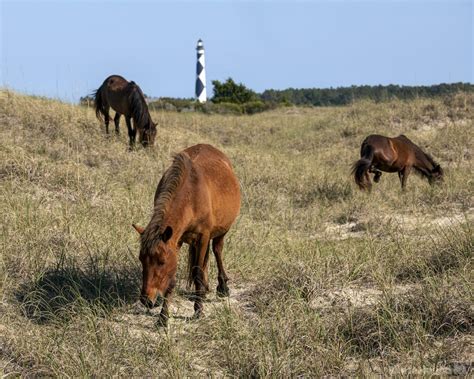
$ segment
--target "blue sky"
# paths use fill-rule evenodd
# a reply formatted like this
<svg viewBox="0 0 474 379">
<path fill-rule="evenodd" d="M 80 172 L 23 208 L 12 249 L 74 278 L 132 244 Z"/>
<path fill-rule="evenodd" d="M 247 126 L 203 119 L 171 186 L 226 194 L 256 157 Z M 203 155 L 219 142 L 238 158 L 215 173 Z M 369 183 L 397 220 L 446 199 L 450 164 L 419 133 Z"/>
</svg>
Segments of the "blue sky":
<svg viewBox="0 0 474 379">
<path fill-rule="evenodd" d="M 473 82 L 473 0 L 427 1 L 423 0 L 379 1 L 170 1 L 1 1 L 1 62 L 0 85 L 23 92 L 48 96 L 73 101 L 97 88 L 109 74 L 119 74 L 138 83 L 147 94 L 154 96 L 192 97 L 194 93 L 196 53 L 195 48 L 198 38 L 202 38 L 206 49 L 207 86 L 210 90 L 212 79 L 225 80 L 228 76 L 257 91 L 272 88 L 331 87 L 367 84 L 429 85 L 444 82 Z"/>
</svg>

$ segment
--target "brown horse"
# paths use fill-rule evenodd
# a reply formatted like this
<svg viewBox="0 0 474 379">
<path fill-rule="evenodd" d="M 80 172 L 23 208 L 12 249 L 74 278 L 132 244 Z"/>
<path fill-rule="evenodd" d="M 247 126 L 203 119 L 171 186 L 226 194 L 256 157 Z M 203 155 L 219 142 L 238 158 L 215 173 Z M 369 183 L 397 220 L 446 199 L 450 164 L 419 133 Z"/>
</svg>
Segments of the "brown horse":
<svg viewBox="0 0 474 379">
<path fill-rule="evenodd" d="M 164 173 L 159 183 L 155 194 L 153 215 L 147 227 L 143 228 L 133 225 L 141 235 L 140 259 L 143 269 L 143 280 L 140 300 L 149 309 L 164 299 L 159 321 L 165 325 L 169 316 L 168 311 L 169 297 L 176 283 L 175 275 L 177 270 L 178 252 L 183 243 L 189 244 L 188 270 L 188 284 L 194 282 L 196 293 L 194 308 L 196 318 L 202 314 L 202 301 L 208 286 L 208 265 L 210 241 L 217 262 L 218 274 L 217 294 L 221 296 L 229 296 L 229 290 L 227 284 L 228 278 L 223 266 L 222 253 L 225 236 L 239 213 L 240 207 L 240 193 L 239 182 L 234 173 L 229 158 L 211 145 L 199 144 L 186 149 L 175 156 L 172 164 Z"/>
<path fill-rule="evenodd" d="M 432 157 L 424 152 L 415 144 L 404 135 L 393 138 L 377 135 L 369 135 L 363 142 L 361 146 L 361 159 L 354 164 L 352 172 L 356 183 L 360 189 L 370 191 L 372 185 L 370 180 L 369 173 L 374 173 L 374 181 L 378 183 L 383 172 L 398 172 L 402 190 L 405 189 L 407 179 L 412 169 L 421 176 L 427 178 L 430 184 L 443 180 L 443 171 L 439 164 L 434 161 Z"/>
<path fill-rule="evenodd" d="M 119 134 L 119 124 L 121 115 L 125 116 L 131 147 L 135 144 L 137 129 L 139 133 L 139 142 L 144 146 L 153 145 L 156 134 L 156 124 L 152 121 L 144 95 L 139 86 L 133 81 L 130 82 L 118 75 L 113 75 L 108 77 L 98 89 L 94 93 L 94 101 L 96 116 L 100 121 L 104 117 L 106 133 L 109 134 L 109 119 L 110 121 L 109 111 L 111 106 L 116 112 L 114 119 L 116 134 Z M 130 120 L 133 119 L 133 128 Z"/>
</svg>

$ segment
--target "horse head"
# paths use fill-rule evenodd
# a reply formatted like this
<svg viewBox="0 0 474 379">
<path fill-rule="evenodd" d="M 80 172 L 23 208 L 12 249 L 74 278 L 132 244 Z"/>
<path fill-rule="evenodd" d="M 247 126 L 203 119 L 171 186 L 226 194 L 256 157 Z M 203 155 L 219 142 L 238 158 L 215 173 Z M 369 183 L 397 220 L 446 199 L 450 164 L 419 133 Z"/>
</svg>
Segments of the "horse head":
<svg viewBox="0 0 474 379">
<path fill-rule="evenodd" d="M 134 225 L 135 230 L 141 235 L 141 246 L 139 258 L 142 264 L 142 287 L 140 301 L 148 308 L 152 308 L 159 305 L 164 296 L 175 286 L 175 276 L 177 268 L 177 252 L 168 243 L 173 233 L 173 229 L 169 226 L 159 233 L 158 238 L 151 241 L 146 239 L 149 239 L 144 228 Z"/>
<path fill-rule="evenodd" d="M 433 184 L 442 182 L 444 179 L 444 172 L 440 165 L 438 164 L 436 164 L 433 169 L 430 170 L 430 174 L 428 178 L 430 184 Z"/>
<path fill-rule="evenodd" d="M 139 132 L 139 140 L 141 144 L 145 147 L 149 146 L 153 146 L 156 138 L 157 130 L 156 128 L 157 124 L 150 120 L 149 125 L 147 128 L 143 129 L 143 131 Z"/>
</svg>

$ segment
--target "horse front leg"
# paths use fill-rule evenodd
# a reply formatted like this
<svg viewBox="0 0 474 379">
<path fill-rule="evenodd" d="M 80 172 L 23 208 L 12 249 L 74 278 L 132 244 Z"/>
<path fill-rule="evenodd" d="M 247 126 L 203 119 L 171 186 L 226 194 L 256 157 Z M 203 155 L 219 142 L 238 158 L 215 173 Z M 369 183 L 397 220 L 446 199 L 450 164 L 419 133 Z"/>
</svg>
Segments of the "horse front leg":
<svg viewBox="0 0 474 379">
<path fill-rule="evenodd" d="M 404 192 L 406 188 L 406 184 L 408 176 L 411 170 L 411 167 L 405 167 L 400 171 L 398 173 L 399 178 L 401 185 L 402 192 L 403 190 Z"/>
<path fill-rule="evenodd" d="M 176 284 L 176 280 L 173 280 L 170 284 L 167 290 L 164 295 L 164 298 L 162 308 L 159 316 L 157 322 L 157 326 L 161 326 L 166 327 L 169 319 L 169 304 L 171 300 L 171 296 Z"/>
<path fill-rule="evenodd" d="M 136 129 L 133 129 L 132 127 L 131 118 L 127 116 L 126 117 L 126 122 L 128 131 L 129 139 L 130 149 L 132 149 L 135 143 L 136 133 Z"/>
</svg>

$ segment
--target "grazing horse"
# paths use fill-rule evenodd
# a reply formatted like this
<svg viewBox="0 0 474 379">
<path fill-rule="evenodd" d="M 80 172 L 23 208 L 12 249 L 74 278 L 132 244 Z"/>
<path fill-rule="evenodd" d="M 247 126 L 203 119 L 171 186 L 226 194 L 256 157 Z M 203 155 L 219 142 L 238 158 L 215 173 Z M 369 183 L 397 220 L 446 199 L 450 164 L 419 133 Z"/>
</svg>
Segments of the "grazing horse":
<svg viewBox="0 0 474 379">
<path fill-rule="evenodd" d="M 163 175 L 158 185 L 154 199 L 154 211 L 148 226 L 144 228 L 133 225 L 140 235 L 141 244 L 139 257 L 143 270 L 143 280 L 140 300 L 146 307 L 151 308 L 163 301 L 159 322 L 165 326 L 169 316 L 168 309 L 169 297 L 176 283 L 175 277 L 178 263 L 178 253 L 183 243 L 189 244 L 188 268 L 188 284 L 194 283 L 196 292 L 194 308 L 196 318 L 201 315 L 203 298 L 208 288 L 208 265 L 210 242 L 217 262 L 218 274 L 217 295 L 222 296 L 229 296 L 229 290 L 227 284 L 228 278 L 224 269 L 222 252 L 224 244 L 224 238 L 239 213 L 240 207 L 240 193 L 239 182 L 233 171 L 230 160 L 220 151 L 210 145 L 199 144 L 186 149 L 175 156 L 173 162 Z"/>
<path fill-rule="evenodd" d="M 143 93 L 138 85 L 134 81 L 129 81 L 118 75 L 113 75 L 108 77 L 98 89 L 94 93 L 94 101 L 96 116 L 100 121 L 104 117 L 106 133 L 109 134 L 109 119 L 110 121 L 109 111 L 111 106 L 116 112 L 114 119 L 116 134 L 119 134 L 119 124 L 121 115 L 125 116 L 131 147 L 135 144 L 137 129 L 139 134 L 139 142 L 144 146 L 153 145 L 156 134 L 156 125 L 152 120 Z M 130 120 L 133 119 L 133 128 Z"/>
<path fill-rule="evenodd" d="M 429 183 L 432 184 L 443 180 L 443 171 L 439 164 L 434 161 L 432 157 L 424 152 L 415 144 L 404 135 L 393 138 L 377 135 L 369 135 L 363 142 L 361 146 L 361 159 L 354 163 L 352 171 L 356 183 L 361 190 L 366 190 L 370 191 L 372 185 L 370 180 L 369 173 L 374 173 L 374 181 L 378 183 L 383 172 L 398 172 L 402 190 L 406 189 L 405 188 L 408 176 L 413 168 L 417 174 L 428 179 Z"/>
</svg>

